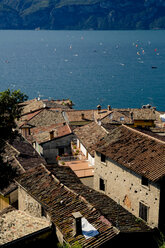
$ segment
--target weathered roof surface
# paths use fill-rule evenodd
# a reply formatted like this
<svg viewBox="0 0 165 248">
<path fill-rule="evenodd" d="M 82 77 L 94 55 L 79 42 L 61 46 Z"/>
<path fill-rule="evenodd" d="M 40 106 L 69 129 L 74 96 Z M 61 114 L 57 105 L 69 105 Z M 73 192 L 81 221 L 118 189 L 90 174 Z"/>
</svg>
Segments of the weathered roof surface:
<svg viewBox="0 0 165 248">
<path fill-rule="evenodd" d="M 105 123 L 118 124 L 133 124 L 133 119 L 131 118 L 131 114 L 130 110 L 124 110 L 120 109 L 122 110 L 113 109 L 111 113 L 102 119 L 101 122 L 102 123 L 107 124 Z"/>
<path fill-rule="evenodd" d="M 155 121 L 156 119 L 156 113 L 154 109 L 132 109 L 128 108 L 130 109 L 112 109 L 111 113 L 102 119 L 102 123 L 123 124 L 132 124 L 137 120 L 150 120 Z"/>
<path fill-rule="evenodd" d="M 61 110 L 51 109 L 43 109 L 41 112 L 36 115 L 31 119 L 28 122 L 28 124 L 39 127 L 42 126 L 43 126 L 59 123 L 64 123 L 65 121 L 62 115 Z"/>
<path fill-rule="evenodd" d="M 154 109 L 133 109 L 131 110 L 133 114 L 133 119 L 136 120 L 156 120 L 156 116 L 155 111 Z"/>
<path fill-rule="evenodd" d="M 29 113 L 25 115 L 21 116 L 21 118 L 17 121 L 16 122 L 17 126 L 20 127 L 24 126 L 24 128 L 26 124 L 27 125 L 29 120 L 33 118 L 35 116 L 43 110 L 41 109 L 32 113 Z"/>
<path fill-rule="evenodd" d="M 26 173 L 22 174 L 17 180 L 20 185 L 27 190 L 28 194 L 29 193 L 42 204 L 44 205 L 51 218 L 51 220 L 59 229 L 62 233 L 66 242 L 72 245 L 76 240 L 84 247 L 100 247 L 102 244 L 116 236 L 118 233 L 117 229 L 115 229 L 109 221 L 103 221 L 102 215 L 91 205 L 82 197 L 77 194 L 71 190 L 67 187 L 60 183 L 60 181 L 53 176 L 44 166 L 40 166 L 35 169 L 30 170 Z M 72 213 L 78 211 L 97 229 L 99 233 L 96 237 L 92 237 L 88 239 L 81 235 L 74 237 L 73 230 L 73 225 L 74 219 Z"/>
<path fill-rule="evenodd" d="M 40 218 L 34 217 L 22 211 L 14 209 L 15 208 L 9 207 L 1 212 L 0 213 L 0 246 L 7 243 L 12 241 L 30 234 L 45 228 L 51 226 L 51 223 L 45 218 Z"/>
<path fill-rule="evenodd" d="M 49 126 L 37 127 L 32 129 L 31 131 L 32 131 L 31 135 L 33 135 L 33 139 L 37 141 L 39 144 L 42 143 L 46 142 L 50 140 L 50 132 L 54 132 L 53 134 L 54 138 L 58 138 L 63 136 L 71 134 L 72 132 L 69 126 L 65 123 L 56 123 L 58 124 L 53 124 Z"/>
<path fill-rule="evenodd" d="M 101 125 L 108 133 L 113 131 L 113 130 L 119 126 L 119 124 L 103 123 L 101 121 Z"/>
<path fill-rule="evenodd" d="M 124 166 L 140 175 L 144 176 L 152 181 L 156 181 L 165 175 L 165 142 L 161 141 L 143 133 L 123 125 L 115 129 L 98 143 L 95 148 L 99 152 L 103 154 L 109 158 Z"/>
<path fill-rule="evenodd" d="M 51 100 L 42 100 L 32 99 L 32 100 L 25 102 L 21 103 L 20 105 L 22 108 L 22 115 L 23 115 L 37 111 L 41 109 L 47 108 L 64 109 L 68 109 L 69 107 L 65 105 L 69 105 L 69 102 L 64 100 L 64 101 L 58 103 L 57 101 Z M 62 104 L 63 103 L 65 104 Z"/>
<path fill-rule="evenodd" d="M 72 123 L 77 122 L 83 122 L 87 121 L 87 122 L 96 120 L 101 119 L 110 113 L 112 112 L 106 109 L 103 109 L 99 111 L 95 109 L 96 110 L 69 110 L 65 111 L 65 115 L 67 120 L 68 120 L 69 123 L 74 122 Z"/>
<path fill-rule="evenodd" d="M 93 206 L 105 217 L 109 220 L 108 221 L 118 228 L 121 232 L 127 233 L 136 232 L 145 232 L 150 230 L 150 228 L 142 221 L 137 221 L 137 218 L 121 206 L 119 205 L 113 200 L 104 194 L 100 192 L 98 192 L 91 188 L 81 183 L 81 182 L 75 175 L 68 167 L 64 167 L 56 166 L 57 167 L 53 167 L 49 168 L 49 169 L 55 177 L 59 179 L 59 181 L 75 192 L 83 197 Z"/>
<path fill-rule="evenodd" d="M 60 100 L 43 100 L 47 107 L 56 108 L 58 107 L 59 109 L 59 106 L 63 109 L 73 108 L 71 107 L 75 104 L 69 99 L 62 99 Z"/>
<path fill-rule="evenodd" d="M 104 129 L 99 125 L 95 122 L 93 122 L 89 124 L 78 128 L 73 131 L 76 135 L 77 137 L 91 155 L 94 156 L 94 148 L 93 148 L 96 143 L 100 141 L 99 140 L 103 138 L 106 134 L 107 133 L 105 129 Z"/>
<path fill-rule="evenodd" d="M 1 140 L 1 144 L 3 148 L 4 149 L 0 152 L 4 162 L 9 162 L 9 164 L 11 164 L 13 168 L 17 168 L 17 173 L 22 173 L 29 169 L 37 166 L 42 163 L 42 164 L 46 164 L 44 158 L 39 155 L 35 150 L 32 145 L 19 134 L 14 133 L 11 139 L 7 141 Z M 11 183 L 8 187 L 1 191 L 2 194 L 6 194 L 13 189 L 15 189 L 15 184 Z"/>
</svg>

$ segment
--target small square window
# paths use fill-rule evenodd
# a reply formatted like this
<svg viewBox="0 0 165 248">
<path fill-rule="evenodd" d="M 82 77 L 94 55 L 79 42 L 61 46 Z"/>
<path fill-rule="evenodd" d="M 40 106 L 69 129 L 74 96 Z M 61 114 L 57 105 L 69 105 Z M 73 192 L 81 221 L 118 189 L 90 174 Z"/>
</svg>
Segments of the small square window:
<svg viewBox="0 0 165 248">
<path fill-rule="evenodd" d="M 104 164 L 106 160 L 106 156 L 103 154 L 101 154 L 101 162 L 104 162 Z"/>
<path fill-rule="evenodd" d="M 147 186 L 148 186 L 148 179 L 142 176 L 141 183 L 142 185 Z"/>
<path fill-rule="evenodd" d="M 100 177 L 100 181 L 99 188 L 100 190 L 105 191 L 105 184 L 103 179 L 101 178 Z"/>
<path fill-rule="evenodd" d="M 124 121 L 124 117 L 120 117 L 120 121 Z"/>
<path fill-rule="evenodd" d="M 139 205 L 139 217 L 146 221 L 147 223 L 148 219 L 148 210 L 149 208 L 147 206 L 140 202 Z"/>
</svg>

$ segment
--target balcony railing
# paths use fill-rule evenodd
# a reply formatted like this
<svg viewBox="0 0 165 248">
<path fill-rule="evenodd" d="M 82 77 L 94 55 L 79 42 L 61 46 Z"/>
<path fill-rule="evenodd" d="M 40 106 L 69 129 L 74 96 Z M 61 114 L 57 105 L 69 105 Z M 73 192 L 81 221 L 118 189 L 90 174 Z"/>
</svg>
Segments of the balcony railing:
<svg viewBox="0 0 165 248">
<path fill-rule="evenodd" d="M 79 160 L 80 159 L 79 156 L 60 156 L 60 158 L 59 162 L 64 161 L 66 162 L 69 161 Z"/>
</svg>

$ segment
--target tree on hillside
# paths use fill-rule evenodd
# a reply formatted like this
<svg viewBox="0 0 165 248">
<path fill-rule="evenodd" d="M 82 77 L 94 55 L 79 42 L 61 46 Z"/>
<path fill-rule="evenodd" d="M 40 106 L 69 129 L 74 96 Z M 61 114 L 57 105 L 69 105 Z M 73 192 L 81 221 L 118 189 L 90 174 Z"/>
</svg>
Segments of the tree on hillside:
<svg viewBox="0 0 165 248">
<path fill-rule="evenodd" d="M 4 136 L 9 135 L 13 127 L 14 128 L 16 126 L 15 121 L 16 118 L 19 119 L 21 114 L 21 108 L 19 107 L 19 103 L 21 103 L 25 101 L 28 97 L 23 93 L 19 90 L 10 91 L 10 89 L 8 89 L 0 93 L 0 135 L 4 137 Z"/>
<path fill-rule="evenodd" d="M 15 121 L 16 117 L 18 120 L 21 115 L 21 108 L 19 107 L 19 103 L 21 103 L 26 100 L 27 100 L 27 96 L 24 94 L 19 90 L 11 91 L 9 89 L 2 92 L 0 92 L 0 190 L 8 186 L 8 185 L 16 175 L 17 174 L 16 169 L 11 166 L 8 162 L 4 162 L 2 156 L 2 154 L 4 150 L 4 140 L 12 138 L 13 133 L 12 129 L 16 127 Z"/>
</svg>

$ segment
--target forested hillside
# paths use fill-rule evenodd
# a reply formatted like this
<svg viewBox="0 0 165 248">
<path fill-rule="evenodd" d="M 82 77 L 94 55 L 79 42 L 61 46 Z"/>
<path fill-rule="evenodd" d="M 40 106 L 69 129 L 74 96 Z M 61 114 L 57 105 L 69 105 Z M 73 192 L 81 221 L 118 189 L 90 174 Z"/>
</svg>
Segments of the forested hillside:
<svg viewBox="0 0 165 248">
<path fill-rule="evenodd" d="M 165 29 L 165 0 L 137 0 L 139 1 L 131 0 L 0 0 L 0 29 L 34 29 L 38 28 L 43 29 L 105 29 Z"/>
</svg>

